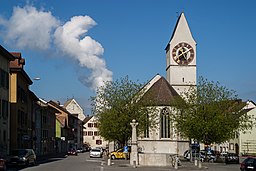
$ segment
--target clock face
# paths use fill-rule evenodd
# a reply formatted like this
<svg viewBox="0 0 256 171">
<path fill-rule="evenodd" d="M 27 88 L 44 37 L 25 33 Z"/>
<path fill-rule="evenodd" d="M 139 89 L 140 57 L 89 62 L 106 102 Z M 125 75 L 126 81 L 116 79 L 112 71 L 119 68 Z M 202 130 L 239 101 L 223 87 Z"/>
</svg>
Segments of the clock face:
<svg viewBox="0 0 256 171">
<path fill-rule="evenodd" d="M 182 42 L 178 44 L 173 48 L 172 53 L 173 58 L 176 63 L 180 65 L 188 65 L 194 58 L 194 51 L 192 47 L 192 46 L 187 43 L 183 42 Z"/>
</svg>

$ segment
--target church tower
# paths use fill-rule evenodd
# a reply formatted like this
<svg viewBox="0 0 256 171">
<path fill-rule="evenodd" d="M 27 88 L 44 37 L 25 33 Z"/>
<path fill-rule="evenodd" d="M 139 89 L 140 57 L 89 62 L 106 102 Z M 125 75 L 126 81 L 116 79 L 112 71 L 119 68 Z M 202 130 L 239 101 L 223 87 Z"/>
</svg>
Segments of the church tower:
<svg viewBox="0 0 256 171">
<path fill-rule="evenodd" d="M 167 80 L 170 84 L 177 92 L 177 93 L 181 95 L 183 91 L 184 92 L 188 90 L 190 86 L 196 86 L 196 43 L 192 35 L 186 19 L 184 13 L 181 13 L 178 19 L 172 35 L 170 40 L 166 48 L 165 47 L 166 53 L 166 78 Z"/>
</svg>

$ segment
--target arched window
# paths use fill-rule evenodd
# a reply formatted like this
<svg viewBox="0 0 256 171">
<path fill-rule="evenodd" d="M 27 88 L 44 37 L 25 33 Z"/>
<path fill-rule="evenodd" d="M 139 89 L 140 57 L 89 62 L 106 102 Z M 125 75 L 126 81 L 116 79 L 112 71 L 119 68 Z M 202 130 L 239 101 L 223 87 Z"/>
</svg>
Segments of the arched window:
<svg viewBox="0 0 256 171">
<path fill-rule="evenodd" d="M 170 117 L 169 119 L 170 115 L 169 117 L 170 113 L 169 110 L 166 108 L 164 108 L 161 112 L 161 138 L 170 138 Z"/>
<path fill-rule="evenodd" d="M 145 120 L 144 123 L 145 121 L 144 126 L 144 138 L 149 138 L 149 116 L 150 115 L 146 114 Z"/>
</svg>

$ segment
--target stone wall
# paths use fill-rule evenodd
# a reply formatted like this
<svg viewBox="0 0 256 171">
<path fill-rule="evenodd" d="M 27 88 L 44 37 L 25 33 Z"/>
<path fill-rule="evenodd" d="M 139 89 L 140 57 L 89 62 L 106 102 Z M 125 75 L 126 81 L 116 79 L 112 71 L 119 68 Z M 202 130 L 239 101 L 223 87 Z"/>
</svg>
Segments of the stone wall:
<svg viewBox="0 0 256 171">
<path fill-rule="evenodd" d="M 144 166 L 171 166 L 171 154 L 161 153 L 139 153 L 139 165 Z"/>
<path fill-rule="evenodd" d="M 176 142 L 178 141 L 162 140 L 157 141 L 151 140 L 147 140 L 149 141 L 143 140 L 139 140 L 138 142 L 138 146 L 139 150 L 137 151 L 144 153 L 144 154 L 147 153 L 151 154 L 152 153 L 156 153 L 174 154 L 178 154 L 179 156 L 183 156 L 183 153 L 187 150 L 189 149 L 189 142 L 187 141 L 182 141 Z"/>
</svg>

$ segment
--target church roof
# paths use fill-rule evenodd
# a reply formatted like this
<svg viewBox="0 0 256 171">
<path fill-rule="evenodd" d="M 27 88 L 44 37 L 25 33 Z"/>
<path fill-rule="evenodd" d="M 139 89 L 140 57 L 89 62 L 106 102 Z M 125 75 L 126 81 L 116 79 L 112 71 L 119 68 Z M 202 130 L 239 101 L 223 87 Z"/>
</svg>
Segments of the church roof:
<svg viewBox="0 0 256 171">
<path fill-rule="evenodd" d="M 143 97 L 139 100 L 144 102 L 151 101 L 148 103 L 150 103 L 156 106 L 169 106 L 174 99 L 176 97 L 180 97 L 179 95 L 174 89 L 168 82 L 165 78 L 159 75 L 157 75 L 150 81 L 149 81 L 148 85 L 150 85 L 146 90 L 146 91 L 143 96 Z M 152 84 L 152 80 L 156 80 L 153 82 Z"/>
</svg>

